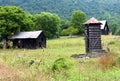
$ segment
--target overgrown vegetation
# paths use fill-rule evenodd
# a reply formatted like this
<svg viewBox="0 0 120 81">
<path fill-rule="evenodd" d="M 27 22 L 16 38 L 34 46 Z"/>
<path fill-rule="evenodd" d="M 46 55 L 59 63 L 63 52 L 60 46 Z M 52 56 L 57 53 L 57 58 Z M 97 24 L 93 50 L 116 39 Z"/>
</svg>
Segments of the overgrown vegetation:
<svg viewBox="0 0 120 81">
<path fill-rule="evenodd" d="M 102 43 L 104 43 L 104 49 L 106 48 L 106 44 L 113 52 L 113 53 L 103 56 L 99 58 L 88 58 L 90 59 L 83 58 L 75 59 L 77 58 L 72 58 L 71 55 L 76 54 L 84 54 L 85 52 L 85 50 L 84 37 L 76 37 L 72 38 L 62 37 L 58 39 L 51 39 L 47 41 L 47 48 L 45 49 L 27 50 L 29 49 L 12 49 L 0 50 L 0 63 L 4 63 L 4 65 L 1 64 L 0 67 L 0 72 L 4 67 L 5 72 L 9 72 L 2 76 L 1 77 L 8 77 L 6 78 L 1 78 L 2 80 L 3 81 L 13 81 L 11 80 L 18 81 L 51 81 L 95 81 L 93 80 L 99 81 L 103 81 L 101 80 L 108 81 L 119 81 L 120 74 L 119 76 L 120 70 L 120 60 L 119 55 L 120 57 L 119 48 L 120 50 L 119 44 L 120 46 L 119 37 L 111 36 L 102 36 Z M 113 41 L 115 41 L 115 43 L 113 44 L 107 44 Z M 15 72 L 15 74 L 11 74 L 13 73 L 14 70 Z M 9 77 L 6 76 L 8 75 Z"/>
<path fill-rule="evenodd" d="M 108 69 L 113 67 L 116 66 L 117 59 L 117 55 L 113 54 L 115 53 L 111 53 L 106 55 L 105 55 L 101 57 L 98 61 L 98 66 L 103 69 Z"/>
</svg>

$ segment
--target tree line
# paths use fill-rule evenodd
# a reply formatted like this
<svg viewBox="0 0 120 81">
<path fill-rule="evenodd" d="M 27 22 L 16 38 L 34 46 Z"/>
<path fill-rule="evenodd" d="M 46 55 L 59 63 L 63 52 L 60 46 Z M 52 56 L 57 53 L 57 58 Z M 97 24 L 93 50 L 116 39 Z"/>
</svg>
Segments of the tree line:
<svg viewBox="0 0 120 81">
<path fill-rule="evenodd" d="M 42 12 L 38 14 L 33 14 L 27 13 L 20 8 L 21 7 L 11 6 L 0 6 L 0 12 L 1 10 L 0 15 L 0 38 L 3 39 L 7 40 L 10 39 L 11 36 L 18 32 L 25 31 L 32 31 L 43 30 L 45 34 L 47 37 L 48 38 L 52 38 L 56 36 L 57 36 L 57 37 L 61 35 L 78 34 L 82 34 L 83 30 L 81 29 L 83 29 L 82 24 L 86 19 L 86 14 L 83 12 L 79 10 L 78 11 L 74 11 L 70 21 L 60 18 L 59 15 L 58 15 L 54 13 L 46 12 Z"/>
<path fill-rule="evenodd" d="M 85 12 L 79 10 L 73 11 L 72 15 L 70 20 L 64 19 L 61 18 L 58 14 L 47 12 L 42 12 L 38 14 L 31 14 L 26 12 L 19 7 L 15 6 L 0 6 L 0 39 L 1 41 L 4 40 L 8 41 L 11 37 L 13 35 L 18 32 L 25 31 L 32 31 L 43 30 L 47 38 L 51 38 L 58 37 L 61 35 L 71 35 L 75 34 L 78 35 L 82 35 L 84 31 L 83 23 L 87 20 L 87 16 Z M 119 24 L 114 22 L 109 24 L 110 25 L 110 29 L 113 34 L 115 34 L 119 35 L 120 33 Z"/>
</svg>

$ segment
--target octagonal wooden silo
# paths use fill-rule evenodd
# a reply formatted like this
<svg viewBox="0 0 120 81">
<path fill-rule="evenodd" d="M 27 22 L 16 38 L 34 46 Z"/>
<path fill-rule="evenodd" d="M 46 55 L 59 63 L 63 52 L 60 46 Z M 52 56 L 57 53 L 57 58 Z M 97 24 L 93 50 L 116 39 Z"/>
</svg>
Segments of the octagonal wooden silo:
<svg viewBox="0 0 120 81">
<path fill-rule="evenodd" d="M 90 52 L 90 54 L 96 51 L 98 51 L 102 50 L 101 39 L 101 31 L 100 27 L 101 23 L 96 19 L 93 17 L 84 23 L 85 25 L 85 41 L 86 49 L 86 53 L 89 54 Z"/>
</svg>

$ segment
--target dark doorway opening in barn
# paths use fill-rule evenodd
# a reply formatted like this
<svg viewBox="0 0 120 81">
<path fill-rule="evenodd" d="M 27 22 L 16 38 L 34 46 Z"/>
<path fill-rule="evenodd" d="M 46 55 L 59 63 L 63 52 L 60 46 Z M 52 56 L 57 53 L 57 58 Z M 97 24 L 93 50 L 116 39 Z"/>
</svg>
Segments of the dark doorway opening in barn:
<svg viewBox="0 0 120 81">
<path fill-rule="evenodd" d="M 41 44 L 43 43 L 39 42 L 39 47 L 42 48 L 42 45 Z"/>
<path fill-rule="evenodd" d="M 41 41 L 44 41 L 44 38 L 41 38 Z"/>
</svg>

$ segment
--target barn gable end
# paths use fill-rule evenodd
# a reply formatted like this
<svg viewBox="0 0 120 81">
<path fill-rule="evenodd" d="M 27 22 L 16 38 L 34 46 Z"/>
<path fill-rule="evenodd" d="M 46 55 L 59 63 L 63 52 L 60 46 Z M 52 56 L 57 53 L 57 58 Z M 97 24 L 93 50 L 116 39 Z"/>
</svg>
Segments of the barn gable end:
<svg viewBox="0 0 120 81">
<path fill-rule="evenodd" d="M 109 29 L 108 24 L 106 20 L 102 20 L 99 22 L 103 23 L 99 26 L 101 26 L 101 31 L 102 35 L 108 35 L 109 33 Z"/>
</svg>

